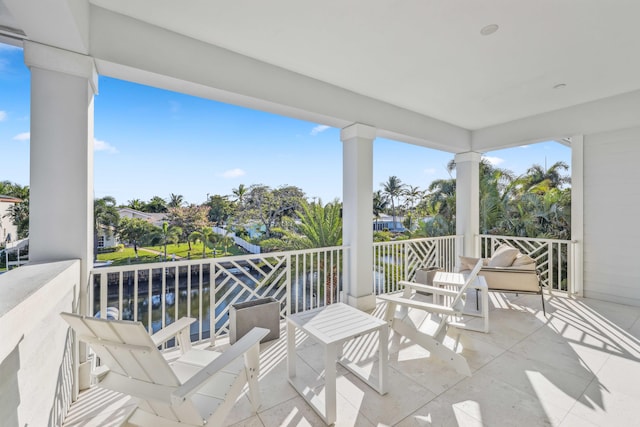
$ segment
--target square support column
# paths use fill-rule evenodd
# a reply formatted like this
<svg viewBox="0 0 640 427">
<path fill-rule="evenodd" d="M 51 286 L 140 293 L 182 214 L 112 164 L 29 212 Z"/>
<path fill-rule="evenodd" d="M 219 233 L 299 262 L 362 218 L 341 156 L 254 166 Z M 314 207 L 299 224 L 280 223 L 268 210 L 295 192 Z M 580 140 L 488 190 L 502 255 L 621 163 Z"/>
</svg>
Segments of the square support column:
<svg viewBox="0 0 640 427">
<path fill-rule="evenodd" d="M 480 257 L 479 241 L 477 237 L 479 233 L 479 167 L 481 159 L 481 153 L 473 152 L 466 152 L 455 155 L 456 170 L 456 235 L 464 235 L 462 255 L 466 256 L 475 257 Z"/>
<path fill-rule="evenodd" d="M 345 269 L 346 277 L 344 293 L 348 304 L 363 310 L 368 311 L 375 308 L 375 296 L 373 292 L 373 230 L 372 226 L 373 198 L 373 141 L 376 135 L 376 128 L 360 124 L 354 124 L 341 130 L 341 139 L 343 143 L 343 244 L 350 247 L 348 255 L 345 259 Z"/>
<path fill-rule="evenodd" d="M 574 251 L 573 256 L 573 266 L 571 282 L 571 290 L 574 295 L 582 297 L 584 295 L 583 278 L 584 265 L 583 261 L 584 241 L 584 135 L 575 135 L 571 137 L 571 240 L 577 243 L 573 247 Z"/>
<path fill-rule="evenodd" d="M 93 216 L 93 152 L 94 96 L 97 90 L 97 74 L 92 57 L 25 41 L 25 62 L 31 71 L 30 190 L 30 262 L 48 262 L 71 259 L 81 259 L 81 283 L 86 284 L 92 264 Z M 85 306 L 85 301 L 81 297 L 80 304 Z"/>
</svg>

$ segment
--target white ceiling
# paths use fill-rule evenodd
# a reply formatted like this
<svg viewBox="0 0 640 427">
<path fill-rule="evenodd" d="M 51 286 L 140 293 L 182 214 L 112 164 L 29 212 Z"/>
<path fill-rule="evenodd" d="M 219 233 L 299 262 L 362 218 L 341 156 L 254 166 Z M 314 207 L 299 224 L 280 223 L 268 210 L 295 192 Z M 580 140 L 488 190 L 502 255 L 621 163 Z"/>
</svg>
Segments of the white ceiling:
<svg viewBox="0 0 640 427">
<path fill-rule="evenodd" d="M 186 2 L 173 0 L 92 0 L 93 4 L 260 60 L 377 99 L 468 129 L 477 129 L 630 91 L 640 89 L 640 2 L 636 0 L 360 0 L 326 0 L 322 1 L 278 0 L 263 1 L 247 0 L 222 1 L 200 0 Z M 498 24 L 500 28 L 494 35 L 482 36 L 479 30 L 489 24 Z M 567 87 L 553 89 L 562 82 Z"/>
<path fill-rule="evenodd" d="M 356 121 L 373 125 L 411 143 L 442 141 L 452 151 L 465 151 L 476 142 L 486 149 L 497 135 L 509 142 L 542 138 L 543 132 L 514 133 L 513 128 L 540 128 L 540 119 L 557 110 L 640 90 L 640 0 L 331 0 L 315 1 L 293 0 L 73 0 L 0 0 L 0 24 L 9 24 L 33 41 L 95 56 L 100 73 L 135 80 L 140 71 L 147 73 L 136 81 L 228 101 L 240 96 L 265 101 L 264 108 L 280 113 L 288 108 L 313 112 L 307 119 L 327 117 L 325 123 L 337 126 Z M 553 136 L 570 136 L 587 121 L 581 112 L 598 112 L 593 102 L 555 119 Z M 617 104 L 624 108 L 640 103 L 640 91 Z M 483 37 L 479 31 L 488 24 L 499 24 L 499 31 Z M 519 123 L 524 118 L 531 118 L 525 127 Z M 571 118 L 571 127 L 560 128 Z M 624 124 L 635 119 L 624 116 Z"/>
</svg>

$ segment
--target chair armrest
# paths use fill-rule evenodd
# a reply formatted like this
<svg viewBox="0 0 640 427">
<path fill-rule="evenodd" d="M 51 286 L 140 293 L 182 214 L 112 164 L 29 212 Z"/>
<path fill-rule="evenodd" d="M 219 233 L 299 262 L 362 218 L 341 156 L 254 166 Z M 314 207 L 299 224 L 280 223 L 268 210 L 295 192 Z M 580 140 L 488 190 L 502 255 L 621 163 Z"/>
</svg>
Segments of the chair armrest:
<svg viewBox="0 0 640 427">
<path fill-rule="evenodd" d="M 174 337 L 184 330 L 190 327 L 190 325 L 197 320 L 193 318 L 183 317 L 174 322 L 152 335 L 151 338 L 155 345 L 155 346 L 159 346 L 163 344 L 167 341 Z"/>
<path fill-rule="evenodd" d="M 198 391 L 207 381 L 211 380 L 216 373 L 246 353 L 254 346 L 259 346 L 260 340 L 269 334 L 269 330 L 264 328 L 255 327 L 219 356 L 194 375 L 182 385 L 176 389 L 171 394 L 171 399 L 174 404 L 179 404 L 187 399 Z"/>
<path fill-rule="evenodd" d="M 416 282 L 399 281 L 398 284 L 406 287 L 404 288 L 410 288 L 416 290 L 434 293 L 441 295 L 450 296 L 455 297 L 460 292 L 433 286 L 415 283 Z"/>
<path fill-rule="evenodd" d="M 458 311 L 446 306 L 419 301 L 406 298 L 389 294 L 384 294 L 382 295 L 377 295 L 380 299 L 406 307 L 418 309 L 425 311 L 430 312 L 446 315 L 454 315 L 458 314 Z"/>
</svg>

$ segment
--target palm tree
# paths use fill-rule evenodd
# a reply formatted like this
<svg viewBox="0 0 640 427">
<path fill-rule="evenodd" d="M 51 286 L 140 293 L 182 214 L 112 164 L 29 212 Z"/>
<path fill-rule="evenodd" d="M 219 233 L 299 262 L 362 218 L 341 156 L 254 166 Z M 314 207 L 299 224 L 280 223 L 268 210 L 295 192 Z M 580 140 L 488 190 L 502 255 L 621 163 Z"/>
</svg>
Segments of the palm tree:
<svg viewBox="0 0 640 427">
<path fill-rule="evenodd" d="M 555 163 L 546 169 L 539 165 L 535 164 L 527 170 L 526 174 L 518 179 L 520 184 L 521 182 L 524 191 L 544 193 L 546 189 L 553 188 L 560 188 L 565 184 L 569 184 L 571 181 L 570 177 L 561 174 L 561 170 L 568 171 L 570 167 L 564 162 L 560 161 Z"/>
<path fill-rule="evenodd" d="M 381 214 L 385 211 L 388 205 L 388 201 L 386 197 L 382 193 L 379 189 L 373 193 L 373 214 L 375 221 L 376 225 L 375 229 L 377 230 L 377 224 Z"/>
<path fill-rule="evenodd" d="M 396 200 L 403 195 L 404 186 L 401 181 L 397 176 L 391 176 L 386 183 L 380 183 L 383 187 L 383 191 L 389 198 L 391 202 L 392 207 L 393 227 L 395 230 L 396 224 Z"/>
<path fill-rule="evenodd" d="M 154 196 L 145 206 L 145 212 L 156 213 L 166 213 L 168 210 L 166 201 L 162 198 L 158 196 Z"/>
<path fill-rule="evenodd" d="M 215 243 L 217 242 L 217 234 L 213 232 L 212 228 L 207 226 L 200 229 L 201 230 L 194 231 L 188 236 L 189 241 L 195 242 L 200 241 L 203 245 L 203 250 L 202 259 L 206 258 L 206 251 L 207 247 L 211 248 L 215 247 Z"/>
<path fill-rule="evenodd" d="M 422 192 L 418 186 L 407 185 L 403 193 L 404 196 L 408 214 L 408 225 L 407 229 L 411 231 L 413 227 L 412 220 L 413 215 L 416 204 L 423 195 L 423 190 Z"/>
<path fill-rule="evenodd" d="M 130 200 L 127 202 L 127 206 L 132 209 L 142 211 L 145 209 L 145 203 L 139 199 L 132 199 L 134 200 Z"/>
<path fill-rule="evenodd" d="M 119 213 L 116 207 L 116 199 L 110 196 L 107 196 L 102 198 L 96 199 L 94 201 L 94 261 L 97 261 L 98 243 L 98 234 L 99 230 L 104 231 L 106 235 L 110 235 L 115 227 L 117 227 L 119 223 Z"/>
<path fill-rule="evenodd" d="M 172 208 L 177 208 L 182 207 L 183 203 L 184 205 L 184 200 L 182 195 L 178 195 L 171 193 L 170 195 L 170 199 L 167 205 L 167 207 Z"/>
<path fill-rule="evenodd" d="M 233 195 L 236 197 L 236 200 L 241 208 L 244 204 L 244 200 L 246 195 L 248 194 L 249 190 L 244 184 L 240 184 L 237 188 L 232 190 Z"/>
<path fill-rule="evenodd" d="M 170 225 L 165 221 L 153 237 L 154 239 L 158 239 L 164 247 L 164 260 L 167 261 L 167 245 L 170 243 L 177 243 L 182 233 L 182 228 L 172 225 Z"/>
<path fill-rule="evenodd" d="M 283 234 L 286 249 L 305 249 L 338 246 L 342 245 L 342 229 L 341 204 L 337 199 L 323 206 L 322 201 L 318 199 L 318 203 L 302 202 L 300 209 L 296 211 L 299 221 L 292 223 L 292 229 L 273 229 Z M 326 276 L 325 291 L 325 304 L 335 301 L 339 281 L 337 275 L 338 261 L 331 265 L 332 270 Z M 325 271 L 328 267 L 322 258 L 319 262 L 319 271 Z"/>
<path fill-rule="evenodd" d="M 224 249 L 224 253 L 226 256 L 228 249 L 228 247 L 234 244 L 234 240 L 232 234 L 228 231 L 225 230 L 225 232 L 223 235 L 219 235 L 218 240 L 219 238 L 219 243 L 223 245 Z"/>
</svg>

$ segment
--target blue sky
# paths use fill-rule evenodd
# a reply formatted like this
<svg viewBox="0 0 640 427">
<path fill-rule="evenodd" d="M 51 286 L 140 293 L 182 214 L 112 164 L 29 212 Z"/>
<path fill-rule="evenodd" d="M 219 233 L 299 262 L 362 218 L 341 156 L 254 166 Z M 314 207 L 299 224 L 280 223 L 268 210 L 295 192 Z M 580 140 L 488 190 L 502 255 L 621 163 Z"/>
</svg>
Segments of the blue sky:
<svg viewBox="0 0 640 427">
<path fill-rule="evenodd" d="M 95 98 L 95 152 L 94 185 L 96 197 L 114 196 L 120 205 L 135 198 L 145 201 L 156 195 L 166 198 L 172 193 L 183 195 L 187 202 L 204 203 L 208 194 L 229 195 L 238 185 L 265 184 L 275 188 L 284 185 L 295 185 L 303 189 L 309 198 L 318 197 L 326 202 L 342 196 L 342 146 L 338 129 L 113 79 L 100 76 L 98 94 Z M 22 50 L 0 44 L 0 179 L 27 185 L 29 180 L 29 71 L 24 64 Z M 374 141 L 374 191 L 393 174 L 405 183 L 425 189 L 434 179 L 449 178 L 446 167 L 453 154 L 383 139 Z M 570 164 L 570 149 L 554 142 L 550 142 L 485 153 L 495 165 L 521 175 L 533 164 L 550 165 L 561 160 Z"/>
</svg>

